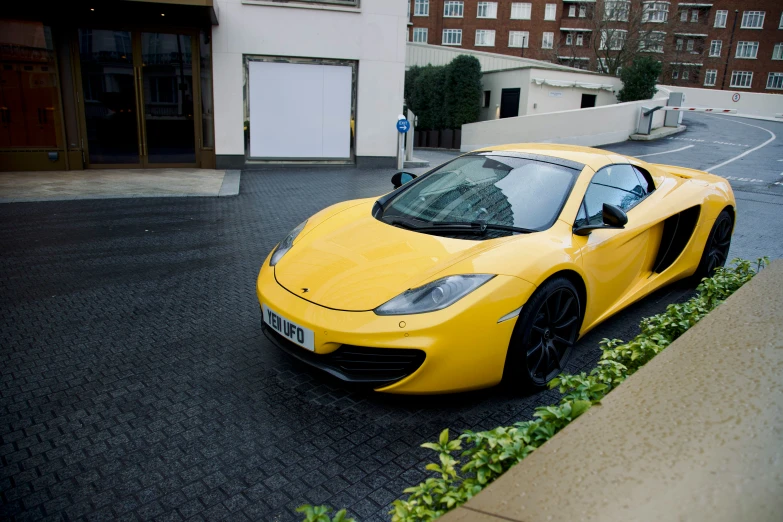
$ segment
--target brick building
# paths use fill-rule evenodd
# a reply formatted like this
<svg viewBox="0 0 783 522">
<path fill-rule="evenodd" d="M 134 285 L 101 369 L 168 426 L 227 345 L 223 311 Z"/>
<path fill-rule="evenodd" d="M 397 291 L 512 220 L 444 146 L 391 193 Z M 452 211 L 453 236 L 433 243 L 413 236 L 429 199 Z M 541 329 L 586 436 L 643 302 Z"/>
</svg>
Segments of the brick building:
<svg viewBox="0 0 783 522">
<path fill-rule="evenodd" d="M 779 0 L 715 0 L 711 2 L 688 2 L 677 0 L 530 0 L 523 2 L 508 0 L 487 1 L 471 0 L 409 0 L 408 40 L 414 42 L 459 47 L 549 61 L 613 75 L 642 52 L 664 63 L 662 82 L 675 85 L 772 93 L 783 93 L 783 2 Z"/>
</svg>

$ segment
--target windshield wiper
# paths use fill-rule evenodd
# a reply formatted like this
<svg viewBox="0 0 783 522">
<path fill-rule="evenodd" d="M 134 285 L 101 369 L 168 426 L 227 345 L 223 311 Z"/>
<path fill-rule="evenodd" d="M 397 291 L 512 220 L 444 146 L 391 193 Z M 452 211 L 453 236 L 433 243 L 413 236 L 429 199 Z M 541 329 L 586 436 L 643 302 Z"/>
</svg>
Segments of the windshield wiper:
<svg viewBox="0 0 783 522">
<path fill-rule="evenodd" d="M 480 235 L 484 235 L 489 230 L 495 230 L 512 232 L 517 233 L 532 233 L 537 231 L 535 230 L 499 224 L 494 224 L 483 221 L 461 222 L 448 222 L 444 221 L 428 222 L 416 220 L 404 219 L 392 219 L 390 224 L 421 232 L 442 233 L 459 233 Z"/>
</svg>

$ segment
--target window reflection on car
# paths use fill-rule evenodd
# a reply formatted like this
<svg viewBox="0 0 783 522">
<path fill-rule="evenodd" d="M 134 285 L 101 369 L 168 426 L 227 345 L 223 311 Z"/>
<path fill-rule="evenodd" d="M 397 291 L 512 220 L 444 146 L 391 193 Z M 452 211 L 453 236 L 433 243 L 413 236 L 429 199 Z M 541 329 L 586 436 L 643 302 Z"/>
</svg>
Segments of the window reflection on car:
<svg viewBox="0 0 783 522">
<path fill-rule="evenodd" d="M 579 172 L 574 169 L 541 161 L 526 158 L 498 155 L 468 155 L 456 159 L 428 175 L 390 201 L 381 219 L 388 222 L 401 218 L 417 220 L 432 225 L 444 223 L 470 223 L 475 222 L 538 231 L 548 229 L 557 218 Z M 491 236 L 505 235 L 514 231 L 496 231 Z"/>
<path fill-rule="evenodd" d="M 651 178 L 639 169 L 629 164 L 619 164 L 605 167 L 599 170 L 592 179 L 579 210 L 574 226 L 579 227 L 589 225 L 600 225 L 602 221 L 603 204 L 608 203 L 616 206 L 627 212 L 643 200 L 654 188 Z"/>
</svg>

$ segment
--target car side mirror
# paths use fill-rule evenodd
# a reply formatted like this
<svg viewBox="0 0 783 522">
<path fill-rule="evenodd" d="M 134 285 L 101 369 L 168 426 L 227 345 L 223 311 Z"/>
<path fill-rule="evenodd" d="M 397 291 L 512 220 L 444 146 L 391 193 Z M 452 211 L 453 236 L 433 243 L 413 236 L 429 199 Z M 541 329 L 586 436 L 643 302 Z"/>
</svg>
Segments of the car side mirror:
<svg viewBox="0 0 783 522">
<path fill-rule="evenodd" d="M 620 207 L 604 202 L 602 210 L 602 219 L 605 226 L 612 228 L 623 228 L 628 221 L 627 215 Z"/>
<path fill-rule="evenodd" d="M 573 234 L 581 236 L 585 236 L 590 234 L 592 230 L 603 229 L 622 229 L 628 221 L 627 214 L 620 207 L 604 202 L 602 210 L 602 219 L 603 223 L 599 225 L 588 225 L 579 227 L 574 229 Z"/>
<path fill-rule="evenodd" d="M 391 181 L 395 190 L 404 184 L 409 182 L 418 177 L 414 174 L 406 172 L 398 172 L 392 176 Z"/>
</svg>

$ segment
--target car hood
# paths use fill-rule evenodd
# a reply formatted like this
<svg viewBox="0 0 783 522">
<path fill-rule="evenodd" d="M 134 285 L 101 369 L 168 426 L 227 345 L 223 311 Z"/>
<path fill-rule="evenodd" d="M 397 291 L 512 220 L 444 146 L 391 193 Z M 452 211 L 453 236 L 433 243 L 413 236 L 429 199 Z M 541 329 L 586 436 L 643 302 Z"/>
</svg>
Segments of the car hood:
<svg viewBox="0 0 783 522">
<path fill-rule="evenodd" d="M 435 236 L 398 228 L 375 219 L 371 214 L 374 201 L 369 201 L 349 208 L 318 223 L 305 234 L 297 239 L 293 246 L 275 266 L 275 276 L 279 284 L 291 292 L 309 301 L 328 308 L 351 311 L 365 311 L 373 309 L 406 290 L 423 284 L 454 263 L 470 258 L 510 238 L 502 238 L 483 241 L 457 239 Z"/>
</svg>

